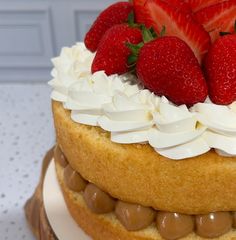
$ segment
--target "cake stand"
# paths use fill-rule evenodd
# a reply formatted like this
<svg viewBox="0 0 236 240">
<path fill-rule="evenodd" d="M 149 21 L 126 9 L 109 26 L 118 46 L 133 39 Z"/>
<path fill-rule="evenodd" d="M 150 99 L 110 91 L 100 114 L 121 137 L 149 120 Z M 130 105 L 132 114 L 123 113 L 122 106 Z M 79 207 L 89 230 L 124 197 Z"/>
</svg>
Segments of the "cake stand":
<svg viewBox="0 0 236 240">
<path fill-rule="evenodd" d="M 75 222 L 70 215 L 68 211 L 62 194 L 60 190 L 60 187 L 57 181 L 54 161 L 53 158 L 53 147 L 44 157 L 40 181 L 32 197 L 26 202 L 25 207 L 25 212 L 27 220 L 32 231 L 35 235 L 38 240 L 91 240 L 91 238 L 84 233 Z"/>
</svg>

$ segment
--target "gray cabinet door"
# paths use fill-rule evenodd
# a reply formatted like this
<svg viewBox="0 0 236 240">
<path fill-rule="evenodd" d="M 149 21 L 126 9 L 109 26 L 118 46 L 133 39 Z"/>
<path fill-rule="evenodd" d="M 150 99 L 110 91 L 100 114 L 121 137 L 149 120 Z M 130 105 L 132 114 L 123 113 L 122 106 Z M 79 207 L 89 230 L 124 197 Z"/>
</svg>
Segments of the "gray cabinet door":
<svg viewBox="0 0 236 240">
<path fill-rule="evenodd" d="M 8 0 L 0 1 L 0 82 L 24 82 L 31 81 L 38 82 L 50 80 L 50 71 L 52 66 L 50 59 L 59 54 L 61 47 L 66 46 L 70 46 L 78 41 L 82 41 L 86 32 L 101 10 L 117 1 L 111 0 L 23 0 Z"/>
</svg>

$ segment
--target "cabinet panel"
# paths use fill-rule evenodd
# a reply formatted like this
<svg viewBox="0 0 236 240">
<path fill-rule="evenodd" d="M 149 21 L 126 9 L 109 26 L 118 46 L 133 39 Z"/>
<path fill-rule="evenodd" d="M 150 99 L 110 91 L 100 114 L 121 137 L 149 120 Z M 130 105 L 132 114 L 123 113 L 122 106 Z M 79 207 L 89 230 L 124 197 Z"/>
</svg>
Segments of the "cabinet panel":
<svg viewBox="0 0 236 240">
<path fill-rule="evenodd" d="M 43 50 L 43 43 L 41 37 L 42 35 L 40 26 L 36 25 L 15 25 L 17 24 L 13 25 L 7 24 L 9 25 L 0 25 L 0 54 L 2 57 L 9 56 L 38 56 L 42 54 Z"/>
<path fill-rule="evenodd" d="M 14 5 L 12 9 L 1 9 L 0 12 L 0 67 L 51 67 L 49 59 L 54 55 L 53 42 L 52 32 L 50 19 L 50 10 L 49 6 L 38 8 L 36 6 L 32 5 L 30 9 L 28 5 L 26 10 L 21 8 L 17 9 Z"/>
<path fill-rule="evenodd" d="M 52 66 L 50 59 L 59 54 L 60 50 L 63 46 L 69 46 L 78 41 L 83 41 L 85 34 L 101 10 L 117 1 L 111 0 L 105 0 L 101 1 L 93 0 L 17 0 L 10 0 L 6 1 L 0 0 L 0 78 L 0 82 L 7 82 L 11 81 L 15 82 L 30 81 L 47 81 L 51 78 L 50 73 Z"/>
</svg>

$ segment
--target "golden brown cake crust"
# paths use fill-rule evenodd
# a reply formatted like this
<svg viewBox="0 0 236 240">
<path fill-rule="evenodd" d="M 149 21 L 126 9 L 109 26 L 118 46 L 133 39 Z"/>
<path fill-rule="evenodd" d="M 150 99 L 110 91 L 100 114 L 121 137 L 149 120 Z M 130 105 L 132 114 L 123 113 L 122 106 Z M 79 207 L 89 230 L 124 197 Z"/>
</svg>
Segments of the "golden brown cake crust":
<svg viewBox="0 0 236 240">
<path fill-rule="evenodd" d="M 61 103 L 53 102 L 52 106 L 57 137 L 57 141 L 72 167 L 78 171 L 83 177 L 96 185 L 114 197 L 126 201 L 152 207 L 158 209 L 173 212 L 192 214 L 207 213 L 217 211 L 236 211 L 236 158 L 218 156 L 213 150 L 203 155 L 186 160 L 180 161 L 173 161 L 159 155 L 148 145 L 132 144 L 128 145 L 118 144 L 111 142 L 108 133 L 97 127 L 93 127 L 73 122 L 70 117 L 70 111 L 65 110 Z"/>
<path fill-rule="evenodd" d="M 60 165 L 56 163 L 56 170 L 58 179 L 69 211 L 70 211 L 71 215 L 77 223 L 87 233 L 95 240 L 102 240 L 106 239 L 113 240 L 163 240 L 163 239 L 158 232 L 156 227 L 154 223 L 146 229 L 140 231 L 134 232 L 130 232 L 125 229 L 116 218 L 113 213 L 100 215 L 92 213 L 87 207 L 83 198 L 82 194 L 71 191 L 67 188 L 63 181 L 63 169 Z M 236 240 L 236 230 L 232 230 L 221 237 L 212 239 L 213 240 Z M 192 233 L 187 236 L 180 240 L 207 240 L 198 236 L 194 233 Z"/>
</svg>

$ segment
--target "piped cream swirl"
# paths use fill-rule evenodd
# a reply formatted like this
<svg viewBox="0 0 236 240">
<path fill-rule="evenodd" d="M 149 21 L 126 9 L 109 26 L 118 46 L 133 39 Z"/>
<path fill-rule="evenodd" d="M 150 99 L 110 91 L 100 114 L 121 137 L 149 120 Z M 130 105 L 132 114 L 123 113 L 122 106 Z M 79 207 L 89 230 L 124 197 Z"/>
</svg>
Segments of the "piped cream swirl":
<svg viewBox="0 0 236 240">
<path fill-rule="evenodd" d="M 52 73 L 53 79 L 49 83 L 53 89 L 51 96 L 52 99 L 63 103 L 65 108 L 71 110 L 71 117 L 73 121 L 80 123 L 94 126 L 98 126 L 111 133 L 111 141 L 123 144 L 129 144 L 136 143 L 149 144 L 154 148 L 157 153 L 174 160 L 189 158 L 203 154 L 213 148 L 220 154 L 226 156 L 236 156 L 236 103 L 226 106 L 215 105 L 208 100 L 204 103 L 199 103 L 189 109 L 184 105 L 180 106 L 176 106 L 165 98 L 157 96 L 141 86 L 134 77 L 128 74 L 119 76 L 115 75 L 108 76 L 102 71 L 92 74 L 90 69 L 94 56 L 94 54 L 87 50 L 83 43 L 79 43 L 71 48 L 63 48 L 60 56 L 52 60 L 54 67 Z"/>
</svg>

